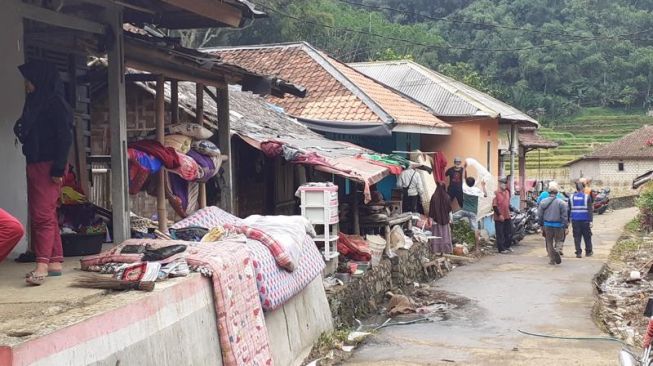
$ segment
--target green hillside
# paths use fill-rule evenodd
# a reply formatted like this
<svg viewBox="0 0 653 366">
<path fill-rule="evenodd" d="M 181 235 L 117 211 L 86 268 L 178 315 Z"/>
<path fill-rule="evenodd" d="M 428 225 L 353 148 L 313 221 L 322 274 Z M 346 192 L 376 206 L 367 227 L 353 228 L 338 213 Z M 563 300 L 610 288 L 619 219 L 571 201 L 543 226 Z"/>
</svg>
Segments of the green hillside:
<svg viewBox="0 0 653 366">
<path fill-rule="evenodd" d="M 551 140 L 556 141 L 560 146 L 556 149 L 539 151 L 540 160 L 538 164 L 538 151 L 528 153 L 527 164 L 527 169 L 538 169 L 538 166 L 543 169 L 555 169 L 570 161 L 580 157 L 590 152 L 597 146 L 614 141 L 646 124 L 653 124 L 653 117 L 647 117 L 643 111 L 634 111 L 629 113 L 622 110 L 618 110 L 602 108 L 587 108 L 581 113 L 567 120 L 540 129 L 539 134 Z"/>
</svg>

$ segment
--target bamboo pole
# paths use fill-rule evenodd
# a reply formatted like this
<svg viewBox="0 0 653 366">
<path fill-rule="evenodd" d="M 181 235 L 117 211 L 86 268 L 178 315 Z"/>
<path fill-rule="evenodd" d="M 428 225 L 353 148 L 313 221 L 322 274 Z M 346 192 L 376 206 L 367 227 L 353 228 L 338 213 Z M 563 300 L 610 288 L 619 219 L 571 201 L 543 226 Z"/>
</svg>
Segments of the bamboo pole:
<svg viewBox="0 0 653 366">
<path fill-rule="evenodd" d="M 196 123 L 202 126 L 204 121 L 204 85 L 200 83 L 196 83 Z M 199 182 L 199 195 L 198 199 L 200 208 L 205 208 L 207 204 L 206 184 L 203 182 Z"/>
<path fill-rule="evenodd" d="M 157 141 L 163 144 L 165 135 L 164 128 L 165 104 L 164 93 L 165 79 L 163 75 L 158 75 L 156 83 L 155 111 L 156 117 L 156 133 Z M 165 178 L 166 170 L 162 168 L 158 173 L 157 209 L 158 216 L 159 230 L 165 234 L 167 231 L 167 212 L 165 196 Z"/>
</svg>

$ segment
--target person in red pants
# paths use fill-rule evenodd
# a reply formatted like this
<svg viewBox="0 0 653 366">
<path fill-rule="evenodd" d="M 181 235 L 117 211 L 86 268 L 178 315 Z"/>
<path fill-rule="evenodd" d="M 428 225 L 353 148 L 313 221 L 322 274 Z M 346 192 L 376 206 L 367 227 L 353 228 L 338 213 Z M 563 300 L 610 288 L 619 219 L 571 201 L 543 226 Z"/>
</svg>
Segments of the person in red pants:
<svg viewBox="0 0 653 366">
<path fill-rule="evenodd" d="M 10 253 L 24 235 L 24 229 L 22 224 L 14 217 L 1 208 L 0 211 L 0 262 L 2 262 Z"/>
<path fill-rule="evenodd" d="M 72 141 L 72 130 L 73 116 L 72 109 L 65 99 L 64 85 L 54 64 L 43 61 L 32 60 L 18 67 L 25 80 L 25 90 L 27 94 L 22 114 L 14 127 L 14 132 L 21 143 L 26 160 L 28 207 L 31 223 L 31 239 L 36 257 L 36 268 L 26 275 L 26 282 L 30 285 L 41 285 L 46 277 L 61 275 L 63 258 L 63 252 L 57 217 L 57 208 L 60 200 L 63 178 L 67 165 L 67 160 Z"/>
</svg>

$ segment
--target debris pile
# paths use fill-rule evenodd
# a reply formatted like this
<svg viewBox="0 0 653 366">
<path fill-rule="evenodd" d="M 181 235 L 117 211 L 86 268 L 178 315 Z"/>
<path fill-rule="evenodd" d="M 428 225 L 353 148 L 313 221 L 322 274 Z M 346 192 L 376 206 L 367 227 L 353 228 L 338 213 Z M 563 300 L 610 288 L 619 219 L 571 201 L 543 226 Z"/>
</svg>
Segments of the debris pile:
<svg viewBox="0 0 653 366">
<path fill-rule="evenodd" d="M 653 296 L 653 275 L 652 271 L 653 261 L 653 238 L 644 237 L 640 238 L 623 240 L 616 245 L 616 254 L 619 258 L 614 258 L 598 277 L 595 284 L 599 294 L 599 301 L 596 314 L 599 321 L 613 335 L 632 345 L 640 346 L 649 320 L 643 314 L 649 296 Z"/>
</svg>

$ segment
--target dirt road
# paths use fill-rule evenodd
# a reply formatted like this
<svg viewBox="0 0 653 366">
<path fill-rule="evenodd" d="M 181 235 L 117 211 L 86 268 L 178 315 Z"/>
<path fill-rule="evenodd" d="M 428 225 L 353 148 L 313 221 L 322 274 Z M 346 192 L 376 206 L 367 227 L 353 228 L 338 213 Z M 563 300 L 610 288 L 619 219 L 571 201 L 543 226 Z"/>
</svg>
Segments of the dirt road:
<svg viewBox="0 0 653 366">
<path fill-rule="evenodd" d="M 606 213 L 596 218 L 594 226 L 595 256 L 590 258 L 575 259 L 572 236 L 567 238 L 562 265 L 549 266 L 541 236 L 528 236 L 512 254 L 487 257 L 474 264 L 457 268 L 446 277 L 432 284 L 437 289 L 470 299 L 469 303 L 451 311 L 445 320 L 430 323 L 386 328 L 367 340 L 366 344 L 359 348 L 346 365 L 520 365 L 616 365 L 619 344 L 603 341 L 581 341 L 538 338 L 520 334 L 517 330 L 566 336 L 605 336 L 592 320 L 592 308 L 595 301 L 592 279 L 606 260 L 610 250 L 620 236 L 623 226 L 636 215 L 634 208 Z"/>
</svg>

